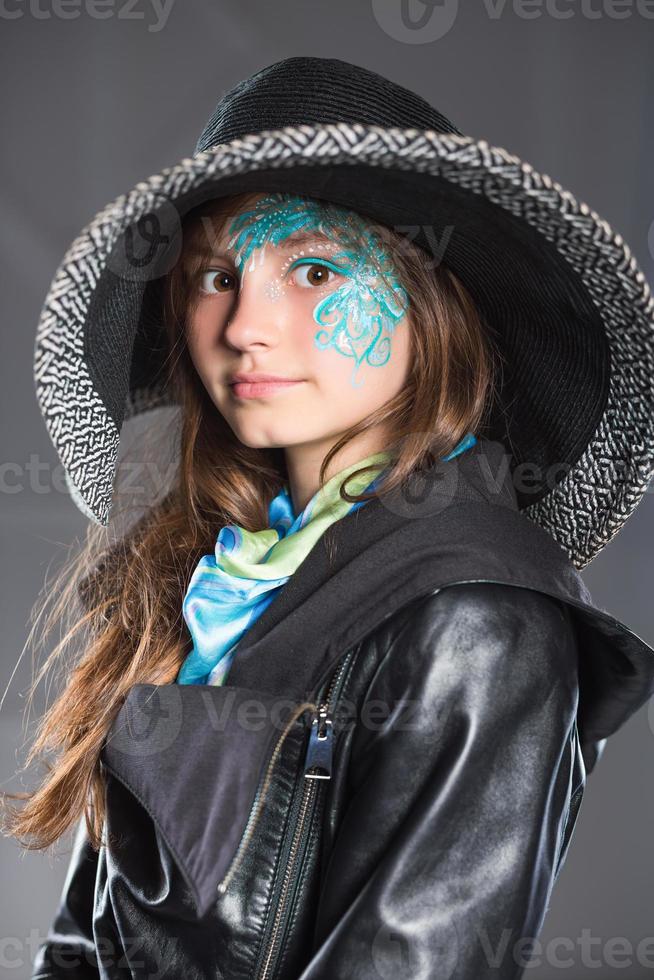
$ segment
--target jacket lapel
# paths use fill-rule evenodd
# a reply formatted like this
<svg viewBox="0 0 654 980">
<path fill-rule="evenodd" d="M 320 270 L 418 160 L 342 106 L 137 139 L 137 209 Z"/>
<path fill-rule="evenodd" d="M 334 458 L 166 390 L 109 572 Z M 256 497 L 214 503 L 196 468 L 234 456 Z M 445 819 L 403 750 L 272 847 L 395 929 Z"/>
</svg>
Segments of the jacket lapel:
<svg viewBox="0 0 654 980">
<path fill-rule="evenodd" d="M 157 685 L 141 683 L 131 687 L 105 739 L 100 757 L 104 767 L 130 791 L 154 820 L 195 897 L 199 916 L 203 915 L 218 898 L 217 888 L 232 862 L 242 838 L 267 764 L 297 705 L 256 690 L 198 685 Z"/>
</svg>

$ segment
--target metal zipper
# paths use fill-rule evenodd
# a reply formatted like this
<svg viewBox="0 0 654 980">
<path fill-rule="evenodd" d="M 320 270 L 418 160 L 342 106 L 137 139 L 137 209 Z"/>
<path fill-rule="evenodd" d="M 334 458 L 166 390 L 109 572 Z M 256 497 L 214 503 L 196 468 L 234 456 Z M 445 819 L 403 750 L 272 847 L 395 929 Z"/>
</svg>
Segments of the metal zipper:
<svg viewBox="0 0 654 980">
<path fill-rule="evenodd" d="M 304 711 L 312 709 L 315 713 L 318 709 L 316 703 L 307 701 L 298 706 L 292 713 L 282 733 L 276 743 L 268 764 L 263 778 L 259 783 L 244 831 L 235 854 L 225 875 L 217 887 L 218 894 L 223 894 L 244 854 L 251 839 L 255 827 L 260 815 L 264 797 L 270 783 L 271 775 L 283 742 L 297 719 Z"/>
<path fill-rule="evenodd" d="M 270 980 L 274 966 L 273 959 L 287 916 L 286 911 L 303 835 L 308 816 L 312 813 L 320 784 L 316 781 L 331 779 L 331 771 L 333 747 L 333 720 L 331 715 L 334 705 L 335 693 L 355 652 L 354 647 L 343 659 L 341 664 L 332 677 L 325 698 L 314 707 L 314 716 L 302 773 L 306 780 L 295 826 L 281 890 L 268 942 L 268 950 L 261 969 L 254 980 Z"/>
</svg>

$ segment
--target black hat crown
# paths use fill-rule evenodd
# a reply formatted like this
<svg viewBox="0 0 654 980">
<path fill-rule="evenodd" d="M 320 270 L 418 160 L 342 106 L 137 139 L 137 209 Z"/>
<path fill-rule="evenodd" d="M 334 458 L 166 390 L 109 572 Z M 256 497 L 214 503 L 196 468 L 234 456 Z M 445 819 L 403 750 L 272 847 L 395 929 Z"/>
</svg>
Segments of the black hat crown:
<svg viewBox="0 0 654 980">
<path fill-rule="evenodd" d="M 417 94 L 370 70 L 338 59 L 300 56 L 285 59 L 268 66 L 240 82 L 222 97 L 204 128 L 195 148 L 196 154 L 220 144 L 240 138 L 250 133 L 306 124 L 358 123 L 388 127 L 431 129 L 439 133 L 463 135 L 448 119 Z"/>
</svg>

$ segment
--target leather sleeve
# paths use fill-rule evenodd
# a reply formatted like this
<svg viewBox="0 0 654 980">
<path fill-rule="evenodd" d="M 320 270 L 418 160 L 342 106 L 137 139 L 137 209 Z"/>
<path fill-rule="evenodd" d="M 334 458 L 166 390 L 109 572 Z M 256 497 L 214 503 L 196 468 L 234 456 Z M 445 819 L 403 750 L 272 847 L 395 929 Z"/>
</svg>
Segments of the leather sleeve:
<svg viewBox="0 0 654 980">
<path fill-rule="evenodd" d="M 346 808 L 326 865 L 318 906 L 313 955 L 299 980 L 450 980 L 478 980 L 521 977 L 528 961 L 544 919 L 564 849 L 571 797 L 575 791 L 576 714 L 579 697 L 576 636 L 566 605 L 533 590 L 482 582 L 451 586 L 420 601 L 394 634 L 380 635 L 380 659 L 352 734 Z"/>
<path fill-rule="evenodd" d="M 98 980 L 99 976 L 92 924 L 98 852 L 93 849 L 88 838 L 83 815 L 77 826 L 66 876 L 58 908 L 45 941 L 38 950 L 32 969 L 31 980 L 45 980 L 49 978 L 65 978 L 69 980 Z"/>
</svg>

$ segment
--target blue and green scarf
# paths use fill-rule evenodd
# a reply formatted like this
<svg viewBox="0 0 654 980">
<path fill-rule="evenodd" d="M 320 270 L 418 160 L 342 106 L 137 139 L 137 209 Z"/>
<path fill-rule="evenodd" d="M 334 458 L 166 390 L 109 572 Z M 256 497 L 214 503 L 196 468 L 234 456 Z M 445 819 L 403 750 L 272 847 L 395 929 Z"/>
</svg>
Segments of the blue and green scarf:
<svg viewBox="0 0 654 980">
<path fill-rule="evenodd" d="M 183 602 L 183 615 L 193 640 L 193 647 L 185 659 L 177 677 L 177 683 L 221 685 L 228 673 L 239 641 L 250 625 L 261 615 L 328 527 L 347 513 L 365 505 L 368 501 L 351 503 L 342 499 L 339 492 L 342 482 L 349 474 L 365 465 L 374 467 L 348 482 L 348 492 L 354 494 L 378 488 L 392 456 L 388 452 L 377 452 L 338 472 L 312 497 L 300 514 L 295 514 L 287 484 L 271 501 L 268 509 L 269 527 L 253 533 L 235 524 L 225 525 L 218 534 L 214 553 L 201 558 L 192 575 Z M 478 440 L 469 432 L 444 460 L 448 460 L 474 445 Z M 370 473 L 377 471 L 371 482 Z"/>
</svg>

